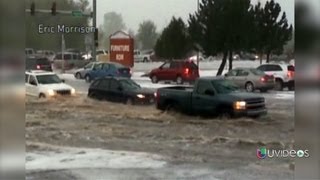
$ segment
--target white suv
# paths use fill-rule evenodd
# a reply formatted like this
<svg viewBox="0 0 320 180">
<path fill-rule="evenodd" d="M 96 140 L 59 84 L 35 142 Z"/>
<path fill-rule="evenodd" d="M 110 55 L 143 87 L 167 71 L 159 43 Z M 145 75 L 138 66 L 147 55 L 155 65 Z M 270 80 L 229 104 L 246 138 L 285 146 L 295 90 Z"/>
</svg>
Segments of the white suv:
<svg viewBox="0 0 320 180">
<path fill-rule="evenodd" d="M 269 75 L 273 75 L 275 79 L 275 90 L 277 90 L 282 91 L 284 87 L 288 87 L 289 90 L 294 90 L 294 75 L 295 69 L 294 65 L 286 64 L 268 63 L 269 64 L 264 64 L 259 66 L 257 69 L 258 69 L 265 72 L 265 73 Z"/>
<path fill-rule="evenodd" d="M 35 70 L 33 71 L 27 71 L 25 72 L 25 76 L 26 94 L 28 95 L 35 96 L 41 98 L 46 98 L 53 97 L 59 95 L 69 95 L 67 96 L 75 95 L 75 89 L 68 85 L 64 83 L 64 81 L 59 78 L 55 73 L 39 70 Z"/>
</svg>

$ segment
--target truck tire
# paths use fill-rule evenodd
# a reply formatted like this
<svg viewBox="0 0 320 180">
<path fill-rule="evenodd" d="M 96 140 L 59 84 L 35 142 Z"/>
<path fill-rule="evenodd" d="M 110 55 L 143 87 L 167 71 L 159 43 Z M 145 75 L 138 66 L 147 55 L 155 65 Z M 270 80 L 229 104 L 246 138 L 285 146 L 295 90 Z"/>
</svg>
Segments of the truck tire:
<svg viewBox="0 0 320 180">
<path fill-rule="evenodd" d="M 41 93 L 40 93 L 38 97 L 40 98 L 38 99 L 42 99 L 46 98 L 45 94 Z"/>
<path fill-rule="evenodd" d="M 247 92 L 253 92 L 255 89 L 253 83 L 249 82 L 248 81 L 245 85 L 245 88 Z"/>
<path fill-rule="evenodd" d="M 156 75 L 152 75 L 151 78 L 152 83 L 156 84 L 157 82 L 158 84 L 158 79 Z"/>
<path fill-rule="evenodd" d="M 145 56 L 143 59 L 143 62 L 148 62 L 148 60 Z"/>
<path fill-rule="evenodd" d="M 176 83 L 179 84 L 183 84 L 183 81 L 182 77 L 178 75 L 176 79 Z"/>
<path fill-rule="evenodd" d="M 80 73 L 78 73 L 80 72 L 76 73 L 75 77 L 77 78 L 75 79 L 81 79 L 82 78 Z"/>
<path fill-rule="evenodd" d="M 282 91 L 283 89 L 283 81 L 280 79 L 276 79 L 275 84 L 274 90 L 275 89 L 277 91 Z"/>
</svg>

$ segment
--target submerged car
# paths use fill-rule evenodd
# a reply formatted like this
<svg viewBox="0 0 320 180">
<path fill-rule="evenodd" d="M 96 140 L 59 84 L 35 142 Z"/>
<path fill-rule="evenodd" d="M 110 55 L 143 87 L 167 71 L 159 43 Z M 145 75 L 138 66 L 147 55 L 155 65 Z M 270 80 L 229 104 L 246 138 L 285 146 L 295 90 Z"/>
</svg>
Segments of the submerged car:
<svg viewBox="0 0 320 180">
<path fill-rule="evenodd" d="M 262 92 L 266 92 L 269 90 L 273 89 L 275 84 L 274 76 L 272 75 L 268 75 L 262 71 L 254 68 L 236 68 L 232 70 L 225 74 L 225 79 L 232 81 L 235 84 L 241 88 L 243 88 L 248 92 L 252 92 L 256 90 L 257 89 L 261 91 Z"/>
<path fill-rule="evenodd" d="M 139 104 L 141 105 L 154 104 L 154 91 L 144 88 L 143 88 L 132 80 L 127 78 L 115 77 L 106 77 L 104 78 L 100 78 L 93 81 L 89 88 L 88 93 L 88 97 L 95 99 L 102 100 L 106 100 L 112 102 L 123 103 L 131 105 L 135 105 Z"/>
<path fill-rule="evenodd" d="M 130 68 L 118 63 L 112 62 L 105 62 L 107 63 L 102 62 L 104 63 L 99 63 L 95 65 L 92 69 L 87 72 L 84 77 L 87 82 L 91 82 L 93 80 L 99 78 L 108 77 L 120 77 L 131 78 L 131 75 L 132 73 Z"/>
<path fill-rule="evenodd" d="M 41 98 L 47 98 L 59 96 L 70 96 L 75 95 L 75 89 L 71 87 L 71 86 L 64 83 L 64 80 L 61 80 L 55 73 L 38 70 L 33 71 L 29 70 L 31 71 L 26 71 L 25 76 L 26 94 L 31 96 L 35 96 Z"/>
<path fill-rule="evenodd" d="M 84 79 L 86 74 L 91 70 L 97 66 L 100 62 L 93 62 L 89 63 L 83 67 L 78 69 L 74 72 L 74 75 L 76 79 Z"/>
</svg>

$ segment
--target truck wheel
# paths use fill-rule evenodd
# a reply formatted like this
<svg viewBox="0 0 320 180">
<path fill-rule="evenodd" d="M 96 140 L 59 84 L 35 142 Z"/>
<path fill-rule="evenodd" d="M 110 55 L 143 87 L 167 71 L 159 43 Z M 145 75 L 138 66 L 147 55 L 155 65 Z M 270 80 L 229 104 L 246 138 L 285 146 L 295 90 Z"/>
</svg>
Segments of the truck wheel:
<svg viewBox="0 0 320 180">
<path fill-rule="evenodd" d="M 177 76 L 176 81 L 177 84 L 183 84 L 183 80 L 181 76 Z"/>
<path fill-rule="evenodd" d="M 153 75 L 151 78 L 152 83 L 157 84 L 155 83 L 159 83 L 158 82 L 157 76 Z"/>
<path fill-rule="evenodd" d="M 254 86 L 251 82 L 247 82 L 245 85 L 245 88 L 247 92 L 253 92 L 254 90 Z"/>
<path fill-rule="evenodd" d="M 145 58 L 143 58 L 143 62 L 148 62 L 148 60 L 145 56 Z"/>
<path fill-rule="evenodd" d="M 278 79 L 276 79 L 275 85 L 274 89 L 277 91 L 282 91 L 283 89 L 283 84 L 282 80 Z"/>
<path fill-rule="evenodd" d="M 289 83 L 288 87 L 289 91 L 294 91 L 295 89 L 294 84 L 293 83 Z"/>
<path fill-rule="evenodd" d="M 45 98 L 46 98 L 45 94 L 41 93 L 40 92 L 39 97 L 40 99 Z"/>
<path fill-rule="evenodd" d="M 78 74 L 77 72 L 75 76 L 76 78 L 77 79 L 81 79 L 81 75 L 78 71 Z"/>
<path fill-rule="evenodd" d="M 129 97 L 126 101 L 126 105 L 134 105 L 134 103 L 132 99 L 130 98 Z"/>
<path fill-rule="evenodd" d="M 91 82 L 91 78 L 90 75 L 86 75 L 85 78 L 86 82 L 90 83 Z"/>
<path fill-rule="evenodd" d="M 177 104 L 175 103 L 170 103 L 172 104 L 168 104 L 166 107 L 166 112 L 170 113 L 174 113 L 179 112 L 179 109 Z"/>
</svg>

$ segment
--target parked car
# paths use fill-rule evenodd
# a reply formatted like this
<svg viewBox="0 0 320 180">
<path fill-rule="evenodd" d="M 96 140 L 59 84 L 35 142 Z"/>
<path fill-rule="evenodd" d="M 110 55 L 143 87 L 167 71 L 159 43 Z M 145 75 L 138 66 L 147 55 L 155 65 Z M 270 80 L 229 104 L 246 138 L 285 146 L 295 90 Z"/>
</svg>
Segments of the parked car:
<svg viewBox="0 0 320 180">
<path fill-rule="evenodd" d="M 41 58 L 36 57 L 32 58 L 28 57 L 30 58 L 27 57 L 25 62 L 25 66 L 26 70 L 39 70 L 52 71 L 51 62 L 46 58 L 45 57 Z"/>
<path fill-rule="evenodd" d="M 91 84 L 88 91 L 88 97 L 100 100 L 105 100 L 113 102 L 122 103 L 133 105 L 141 104 L 139 105 L 153 104 L 154 102 L 154 92 L 148 89 L 142 88 L 136 83 L 132 80 L 127 78 L 117 77 L 104 77 L 106 78 L 101 78 L 97 79 L 91 83 Z"/>
<path fill-rule="evenodd" d="M 55 56 L 55 52 L 50 50 L 37 50 L 36 53 L 37 55 L 48 58 L 49 61 L 52 62 L 53 62 L 53 60 Z"/>
<path fill-rule="evenodd" d="M 94 67 L 86 73 L 84 77 L 87 82 L 90 82 L 95 79 L 109 76 L 114 77 L 122 77 L 131 78 L 131 69 L 122 65 L 122 64 L 117 63 L 113 62 L 109 62 L 105 63 L 106 62 L 101 62 L 97 64 Z"/>
<path fill-rule="evenodd" d="M 267 63 L 269 64 L 264 64 L 259 66 L 257 69 L 258 69 L 265 72 L 265 73 L 269 75 L 273 75 L 275 79 L 275 90 L 282 91 L 284 87 L 288 87 L 289 90 L 294 90 L 294 85 L 295 79 L 294 81 L 295 67 L 292 65 L 284 63 L 283 64 L 271 63 Z"/>
<path fill-rule="evenodd" d="M 84 79 L 86 74 L 95 67 L 99 64 L 101 63 L 99 62 L 91 62 L 87 64 L 84 67 L 77 69 L 74 73 L 75 78 L 78 79 Z"/>
<path fill-rule="evenodd" d="M 267 110 L 265 104 L 265 99 L 262 97 L 252 93 L 247 93 L 238 91 L 238 87 L 231 82 L 222 78 L 211 78 L 199 78 L 195 83 L 195 87 L 189 87 L 181 86 L 161 88 L 157 90 L 156 95 L 156 105 L 157 109 L 164 110 L 171 110 L 171 109 L 185 113 L 197 115 L 199 114 L 208 115 L 225 115 L 233 117 L 242 116 L 250 116 L 257 117 L 267 113 Z"/>
<path fill-rule="evenodd" d="M 269 90 L 274 88 L 274 84 L 275 84 L 273 75 L 268 75 L 263 72 L 263 71 L 253 68 L 236 68 L 232 70 L 225 74 L 226 79 L 231 81 L 235 84 L 241 88 L 243 88 L 248 92 L 252 92 L 256 90 L 257 89 L 261 91 L 262 92 L 266 92 Z"/>
<path fill-rule="evenodd" d="M 151 54 L 141 52 L 140 50 L 134 50 L 134 62 L 150 62 L 151 60 L 150 56 Z"/>
<path fill-rule="evenodd" d="M 54 59 L 54 61 L 53 63 L 55 68 L 60 69 L 64 66 L 64 69 L 69 69 L 82 67 L 88 63 L 88 62 L 81 57 L 80 54 L 75 53 L 71 52 L 64 52 L 62 57 L 62 53 L 60 52 L 61 53 L 57 53 Z"/>
<path fill-rule="evenodd" d="M 56 74 L 52 72 L 48 72 L 41 70 L 30 70 L 32 71 L 27 71 L 25 72 L 25 76 L 26 94 L 31 96 L 35 96 L 41 98 L 47 98 L 59 96 L 59 95 L 64 96 L 70 96 L 75 95 L 75 89 L 71 87 L 71 86 L 64 83 L 64 81 L 59 78 Z"/>
<path fill-rule="evenodd" d="M 174 81 L 179 84 L 183 84 L 185 82 L 193 82 L 199 77 L 199 73 L 198 66 L 192 61 L 169 61 L 171 62 L 166 62 L 163 64 L 158 68 L 152 70 L 149 74 L 150 80 L 151 78 L 152 83 L 157 83 L 160 81 Z"/>
</svg>

